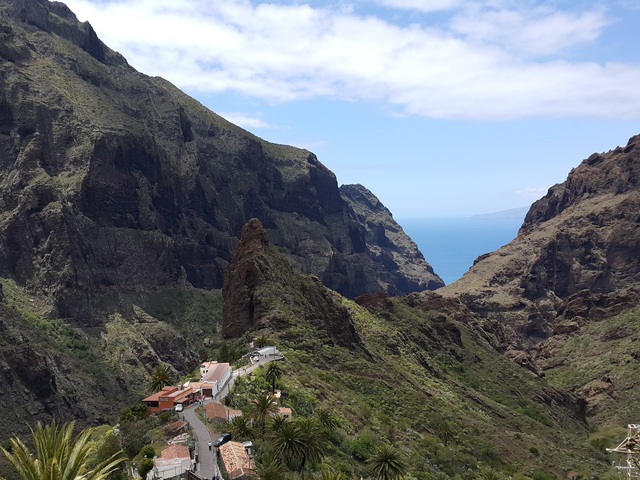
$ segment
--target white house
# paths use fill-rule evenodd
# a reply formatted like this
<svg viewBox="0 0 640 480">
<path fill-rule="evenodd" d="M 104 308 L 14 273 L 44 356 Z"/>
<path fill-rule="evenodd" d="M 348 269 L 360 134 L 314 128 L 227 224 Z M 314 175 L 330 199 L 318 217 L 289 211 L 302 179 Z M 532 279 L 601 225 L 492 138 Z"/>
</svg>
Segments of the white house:
<svg viewBox="0 0 640 480">
<path fill-rule="evenodd" d="M 201 381 L 210 383 L 212 386 L 212 396 L 215 396 L 226 384 L 230 379 L 232 375 L 232 369 L 229 363 L 221 363 L 213 361 L 214 362 L 205 362 L 200 366 Z"/>
<path fill-rule="evenodd" d="M 282 356 L 281 352 L 274 346 L 267 346 L 262 348 L 261 348 L 252 352 L 252 356 L 257 356 L 265 358 L 274 357 L 278 357 Z"/>
</svg>

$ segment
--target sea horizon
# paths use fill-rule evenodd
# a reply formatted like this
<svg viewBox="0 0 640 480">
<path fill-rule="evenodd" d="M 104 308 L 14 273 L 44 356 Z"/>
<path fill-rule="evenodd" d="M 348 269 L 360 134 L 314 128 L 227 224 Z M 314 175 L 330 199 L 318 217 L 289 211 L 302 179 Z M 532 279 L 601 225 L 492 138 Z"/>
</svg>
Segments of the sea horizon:
<svg viewBox="0 0 640 480">
<path fill-rule="evenodd" d="M 524 214 L 515 218 L 509 217 L 505 218 L 495 217 L 488 215 L 414 218 L 396 219 L 406 233 L 416 244 L 428 263 L 433 267 L 435 273 L 448 285 L 459 279 L 472 265 L 479 256 L 496 250 L 515 238 L 524 220 Z"/>
</svg>

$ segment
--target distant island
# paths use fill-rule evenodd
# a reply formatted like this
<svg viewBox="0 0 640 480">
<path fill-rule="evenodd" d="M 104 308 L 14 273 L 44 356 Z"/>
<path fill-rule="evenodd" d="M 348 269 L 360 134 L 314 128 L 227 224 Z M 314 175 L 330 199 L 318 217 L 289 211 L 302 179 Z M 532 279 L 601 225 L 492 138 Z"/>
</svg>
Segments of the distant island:
<svg viewBox="0 0 640 480">
<path fill-rule="evenodd" d="M 504 220 L 520 219 L 524 220 L 525 217 L 530 207 L 528 206 L 522 207 L 506 210 L 490 213 L 482 214 L 477 214 L 470 217 L 473 219 L 483 220 L 487 220 L 506 219 Z"/>
</svg>

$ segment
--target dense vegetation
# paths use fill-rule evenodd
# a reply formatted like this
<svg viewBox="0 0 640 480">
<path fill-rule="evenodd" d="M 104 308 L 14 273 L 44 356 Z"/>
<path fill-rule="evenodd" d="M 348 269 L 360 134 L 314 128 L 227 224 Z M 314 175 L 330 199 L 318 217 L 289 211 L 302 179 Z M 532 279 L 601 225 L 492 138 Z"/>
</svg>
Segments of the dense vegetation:
<svg viewBox="0 0 640 480">
<path fill-rule="evenodd" d="M 597 432 L 580 421 L 569 398 L 552 387 L 570 388 L 568 374 L 542 379 L 496 353 L 478 324 L 467 323 L 418 302 L 416 298 L 394 299 L 372 297 L 365 307 L 331 293 L 334 302 L 347 310 L 358 338 L 352 346 L 339 346 L 322 322 L 313 321 L 315 293 L 307 292 L 323 287 L 310 277 L 287 275 L 287 281 L 270 283 L 262 291 L 263 301 L 278 313 L 278 327 L 257 332 L 260 344 L 275 342 L 287 357 L 279 372 L 260 371 L 240 383 L 228 402 L 233 406 L 245 409 L 248 418 L 254 418 L 249 407 L 254 399 L 277 388 L 282 391 L 282 404 L 292 408 L 297 422 L 331 416 L 330 427 L 325 433 L 328 442 L 321 459 L 304 466 L 319 472 L 331 464 L 333 472 L 352 478 L 368 475 L 370 462 L 385 444 L 400 453 L 405 472 L 416 479 L 442 477 L 473 478 L 483 473 L 545 479 L 545 474 L 560 477 L 570 470 L 606 478 L 610 469 L 602 449 L 618 439 L 624 430 L 603 426 Z M 188 348 L 200 352 L 198 357 L 233 361 L 246 352 L 249 335 L 234 341 L 220 338 L 221 302 L 219 295 L 194 290 L 187 293 L 169 292 L 151 299 L 144 308 L 188 339 Z M 113 336 L 107 335 L 91 340 L 61 321 L 43 319 L 36 310 L 41 306 L 12 284 L 5 281 L 5 309 L 12 309 L 16 324 L 37 324 L 48 339 L 55 338 L 50 348 L 81 363 L 84 358 L 102 358 L 125 353 L 103 347 Z M 127 408 L 120 417 L 123 437 L 117 443 L 133 459 L 146 444 L 162 441 L 148 436 L 158 425 Z M 133 318 L 113 320 L 124 346 L 140 325 Z M 149 368 L 137 373 L 143 381 L 136 399 L 110 405 L 115 412 L 143 397 L 154 370 Z M 272 463 L 267 448 L 258 455 L 258 465 L 267 470 Z M 620 328 L 638 317 L 629 312 L 606 330 Z M 259 448 L 262 434 L 249 425 L 245 435 L 255 437 Z M 585 348 L 578 338 L 567 343 L 565 348 Z M 81 349 L 69 347 L 74 338 L 87 346 Z M 198 362 L 178 374 L 185 378 Z M 285 468 L 295 471 L 300 465 L 288 464 Z M 102 379 L 109 375 L 110 369 L 101 370 Z M 270 438 L 266 423 L 264 439 Z"/>
</svg>

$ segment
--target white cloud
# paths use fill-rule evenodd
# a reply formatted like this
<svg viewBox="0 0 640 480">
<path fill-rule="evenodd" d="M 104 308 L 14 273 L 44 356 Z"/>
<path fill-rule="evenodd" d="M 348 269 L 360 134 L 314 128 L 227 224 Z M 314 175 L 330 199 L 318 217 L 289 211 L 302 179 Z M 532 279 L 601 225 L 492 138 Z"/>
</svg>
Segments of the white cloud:
<svg viewBox="0 0 640 480">
<path fill-rule="evenodd" d="M 397 9 L 418 11 L 423 12 L 433 12 L 453 9 L 462 5 L 463 1 L 461 0 L 376 0 L 376 3 L 388 7 Z"/>
<path fill-rule="evenodd" d="M 258 3 L 247 0 L 219 0 L 211 3 L 201 0 L 132 0 L 127 1 L 71 0 L 66 1 L 82 20 L 89 19 L 103 41 L 123 54 L 130 63 L 147 74 L 163 76 L 180 87 L 195 91 L 219 93 L 232 92 L 274 102 L 318 97 L 334 99 L 387 102 L 405 114 L 439 118 L 478 119 L 506 119 L 547 116 L 640 118 L 640 64 L 573 62 L 557 56 L 561 49 L 594 41 L 607 22 L 602 10 L 569 13 L 537 8 L 531 18 L 520 10 L 506 10 L 504 6 L 455 12 L 450 30 L 442 26 L 393 24 L 389 19 L 361 15 L 338 8 L 315 8 L 305 4 L 285 5 Z M 419 4 L 411 0 L 383 0 L 398 6 Z M 553 54 L 553 60 L 533 60 L 528 56 Z M 430 5 L 453 6 L 455 2 L 436 1 Z M 473 31 L 473 19 L 478 21 L 478 32 Z"/>
<path fill-rule="evenodd" d="M 488 10 L 480 12 L 469 11 L 455 18 L 452 23 L 453 29 L 475 42 L 495 44 L 506 50 L 526 55 L 550 55 L 568 47 L 592 42 L 598 38 L 603 28 L 609 23 L 602 10 L 579 12 L 560 12 L 551 10 L 547 7 L 538 7 L 533 9 L 519 10 Z"/>
<path fill-rule="evenodd" d="M 218 114 L 230 122 L 243 128 L 248 129 L 272 129 L 276 127 L 268 123 L 258 116 L 253 116 L 240 112 L 218 112 Z"/>
</svg>

